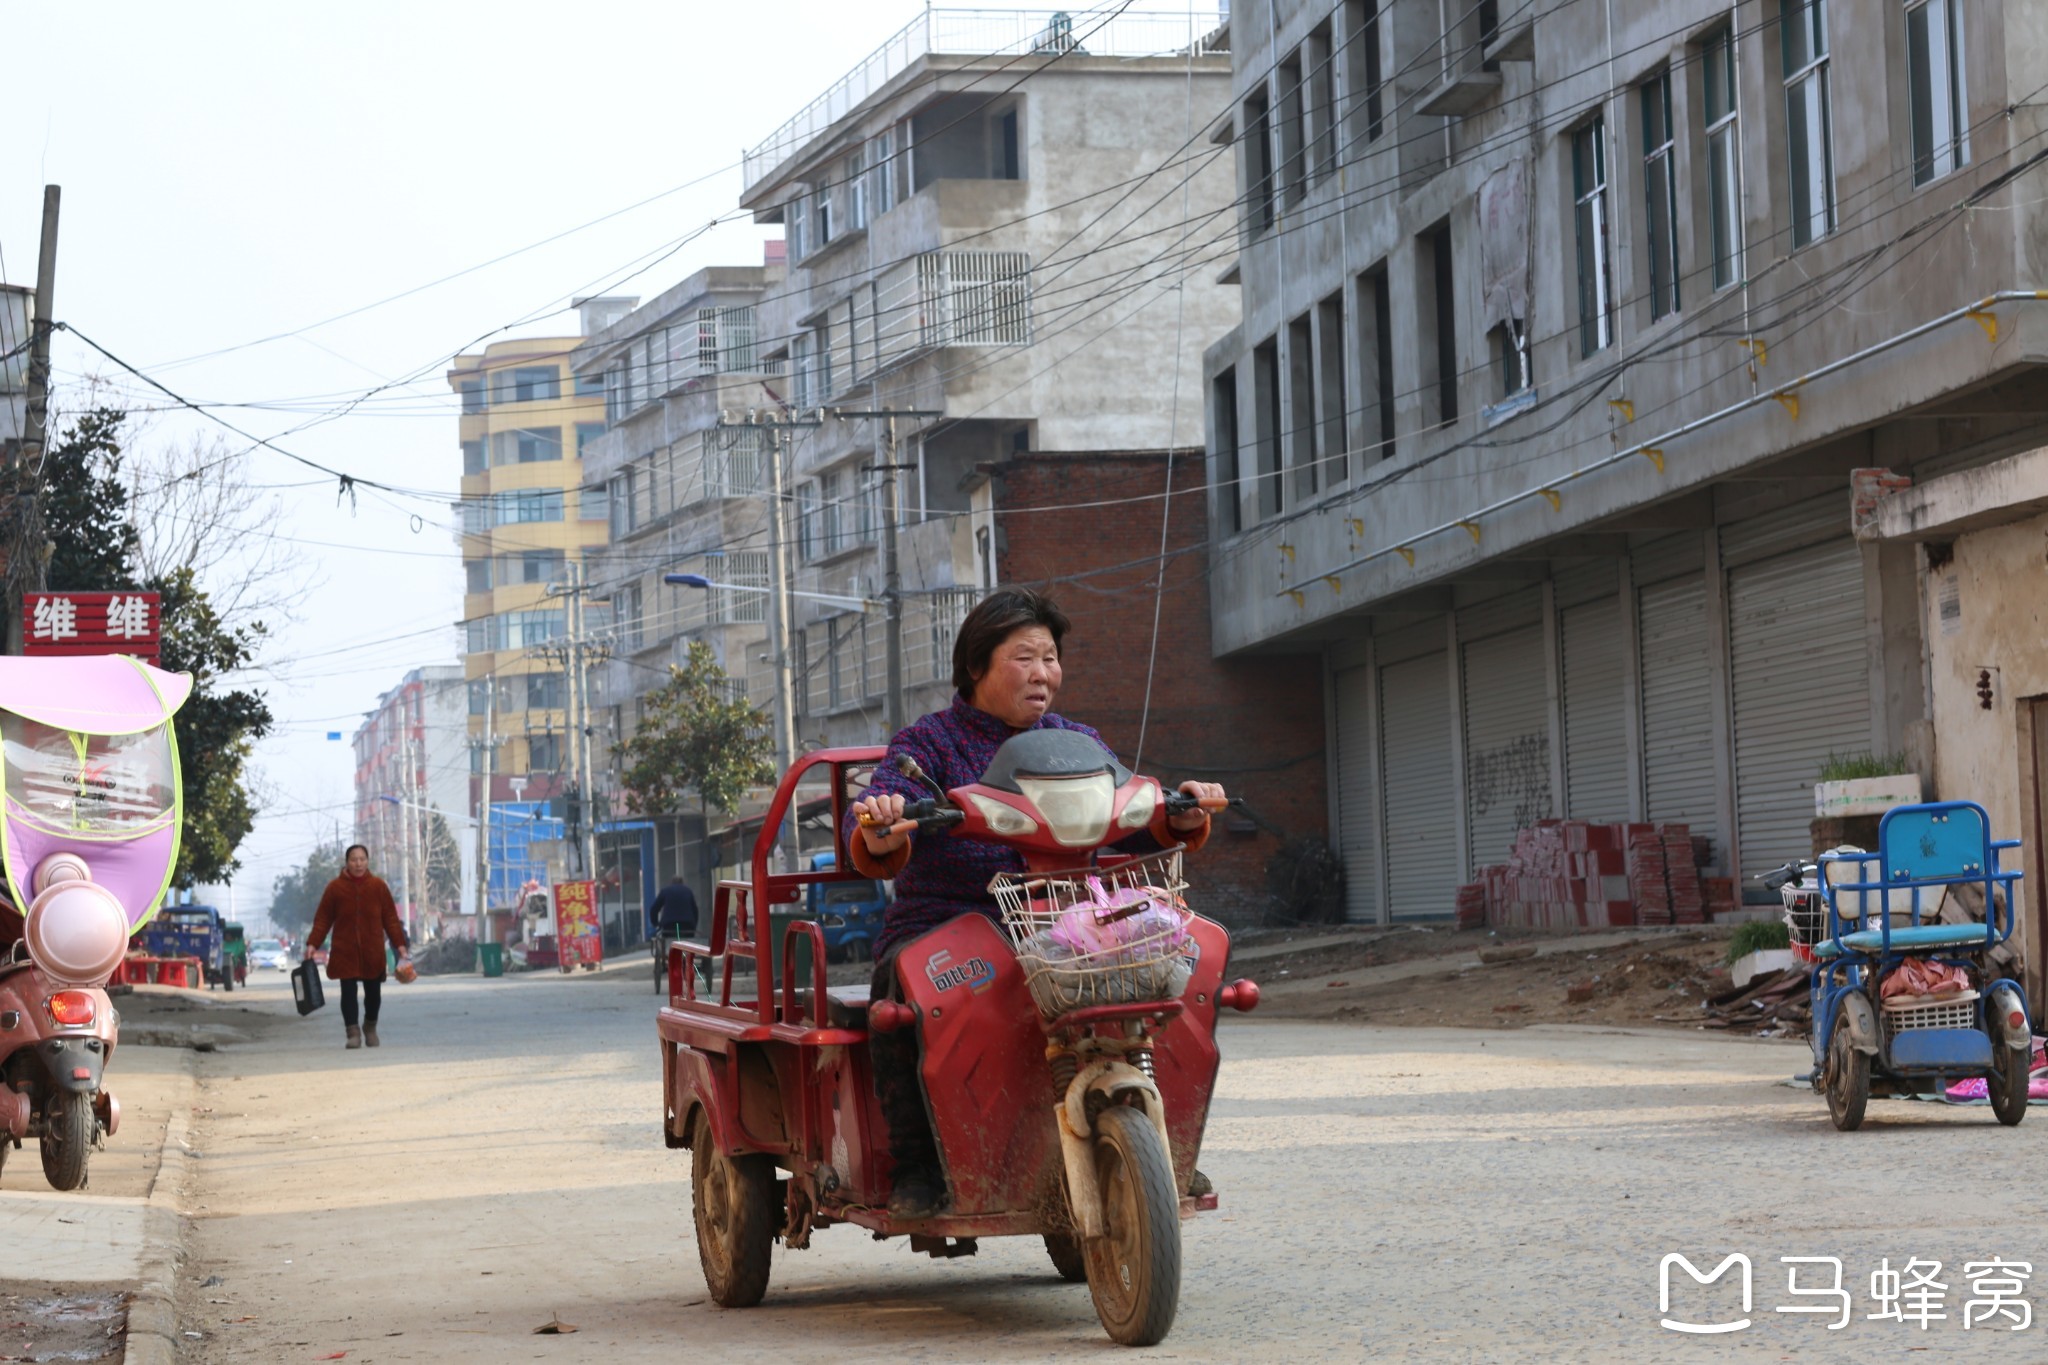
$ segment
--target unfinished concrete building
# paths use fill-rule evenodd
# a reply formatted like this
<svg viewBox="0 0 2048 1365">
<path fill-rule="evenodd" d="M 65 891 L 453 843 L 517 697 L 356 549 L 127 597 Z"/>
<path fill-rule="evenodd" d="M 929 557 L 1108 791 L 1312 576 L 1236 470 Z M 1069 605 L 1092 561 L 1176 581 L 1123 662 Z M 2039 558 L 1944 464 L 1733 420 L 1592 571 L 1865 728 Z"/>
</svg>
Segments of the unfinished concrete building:
<svg viewBox="0 0 2048 1365">
<path fill-rule="evenodd" d="M 2048 17 L 2028 6 L 1948 0 L 1644 0 L 1640 3 L 1280 0 L 1233 14 L 1234 116 L 1216 136 L 1236 139 L 1243 323 L 1206 353 L 1218 652 L 1290 651 L 1320 659 L 1327 682 L 1332 826 L 1348 867 L 1349 914 L 1363 921 L 1448 916 L 1456 886 L 1503 856 L 1518 826 L 1549 816 L 1682 822 L 1713 840 L 1712 871 L 1745 878 L 1808 851 L 1812 784 L 1829 755 L 1903 753 L 1942 796 L 1971 796 L 1937 760 L 1925 650 L 1928 557 L 1908 540 L 1852 537 L 1850 471 L 1880 467 L 1921 482 L 2042 445 L 2048 329 L 2041 89 L 2048 80 Z"/>
</svg>

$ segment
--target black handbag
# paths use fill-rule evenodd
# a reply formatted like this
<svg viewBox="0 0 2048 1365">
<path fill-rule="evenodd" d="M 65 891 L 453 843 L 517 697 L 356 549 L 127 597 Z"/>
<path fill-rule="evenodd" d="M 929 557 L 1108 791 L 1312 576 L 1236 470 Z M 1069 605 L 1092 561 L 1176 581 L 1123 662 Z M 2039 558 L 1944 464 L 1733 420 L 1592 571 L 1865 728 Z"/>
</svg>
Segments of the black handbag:
<svg viewBox="0 0 2048 1365">
<path fill-rule="evenodd" d="M 299 1015 L 304 1016 L 324 1006 L 324 989 L 319 964 L 308 958 L 292 969 L 290 976 L 295 1004 Z"/>
</svg>

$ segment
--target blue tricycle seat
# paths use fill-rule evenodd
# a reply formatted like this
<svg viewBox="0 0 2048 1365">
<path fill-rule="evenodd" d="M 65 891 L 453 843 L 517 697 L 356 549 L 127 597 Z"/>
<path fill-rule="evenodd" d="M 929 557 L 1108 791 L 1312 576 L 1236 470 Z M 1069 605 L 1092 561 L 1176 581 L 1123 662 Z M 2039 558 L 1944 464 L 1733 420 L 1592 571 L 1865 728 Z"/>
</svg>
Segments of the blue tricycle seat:
<svg viewBox="0 0 2048 1365">
<path fill-rule="evenodd" d="M 1890 932 L 1890 944 L 1893 949 L 1925 948 L 1951 946 L 1983 945 L 1988 942 L 1986 926 L 1982 924 L 1938 924 L 1897 927 Z M 1870 929 L 1841 935 L 1841 944 L 1850 951 L 1868 953 L 1880 952 L 1884 945 L 1881 930 Z M 1817 958 L 1833 958 L 1837 952 L 1834 939 L 1827 939 L 1813 945 L 1812 951 Z"/>
</svg>

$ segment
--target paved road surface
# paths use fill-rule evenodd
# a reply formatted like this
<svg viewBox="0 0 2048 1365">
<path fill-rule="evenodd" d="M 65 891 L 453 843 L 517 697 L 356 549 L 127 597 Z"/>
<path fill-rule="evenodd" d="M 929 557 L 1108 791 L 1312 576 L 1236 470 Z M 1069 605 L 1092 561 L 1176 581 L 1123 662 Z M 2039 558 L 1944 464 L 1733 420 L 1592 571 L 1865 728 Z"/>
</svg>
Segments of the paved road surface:
<svg viewBox="0 0 2048 1365">
<path fill-rule="evenodd" d="M 2013 1132 L 1980 1111 L 1879 1103 L 1861 1135 L 1835 1135 L 1816 1096 L 1775 1084 L 1803 1064 L 1803 1047 L 1677 1033 L 1409 1030 L 1257 1022 L 1228 1025 L 1225 1070 L 1202 1162 L 1222 1193 L 1223 1210 L 1187 1225 L 1187 1276 L 1176 1331 L 1151 1358 L 1190 1360 L 1682 1360 L 1968 1349 L 2003 1359 L 2048 1358 L 2048 1321 L 2020 1333 L 1963 1329 L 1963 1262 L 1997 1256 L 2033 1262 L 2048 1282 L 2048 1195 L 2040 1190 L 2048 1112 Z M 202 1091 L 188 1204 L 195 1216 L 183 1301 L 191 1360 L 272 1364 L 348 1352 L 348 1362 L 674 1361 L 700 1349 L 760 1360 L 771 1350 L 850 1360 L 1045 1360 L 1120 1354 L 1098 1331 L 1085 1289 L 1056 1281 L 1035 1240 L 986 1240 L 978 1257 L 937 1263 L 844 1227 L 822 1231 L 811 1251 L 777 1255 L 768 1301 L 758 1309 L 725 1313 L 706 1303 L 688 1224 L 687 1153 L 665 1150 L 658 1131 L 658 1065 L 646 976 L 433 980 L 388 991 L 384 1049 L 344 1053 L 334 1005 L 309 1022 L 292 1017 L 280 977 L 237 999 L 275 1013 L 252 1043 L 199 1058 Z M 1753 1327 L 1729 1337 L 1685 1339 L 1658 1327 L 1658 1262 L 1676 1251 L 1707 1267 L 1738 1251 L 1756 1264 Z M 1868 1278 L 1881 1257 L 1943 1260 L 1950 1318 L 1927 1329 L 1871 1320 Z M 1842 1256 L 1857 1318 L 1845 1331 L 1771 1310 L 1788 1298 L 1782 1255 Z M 1732 1315 L 1732 1279 L 1698 1291 L 1681 1278 L 1673 1313 L 1711 1322 Z M 571 1338 L 529 1335 L 554 1314 L 581 1329 Z"/>
</svg>

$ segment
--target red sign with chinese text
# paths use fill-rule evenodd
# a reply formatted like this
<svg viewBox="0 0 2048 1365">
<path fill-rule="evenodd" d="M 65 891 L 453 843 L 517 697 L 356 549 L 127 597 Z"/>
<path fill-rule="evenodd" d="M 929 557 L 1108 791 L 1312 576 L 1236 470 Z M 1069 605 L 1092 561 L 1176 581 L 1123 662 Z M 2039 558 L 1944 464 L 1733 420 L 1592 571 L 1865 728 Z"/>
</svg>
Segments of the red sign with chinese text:
<svg viewBox="0 0 2048 1365">
<path fill-rule="evenodd" d="M 560 969 L 564 971 L 573 970 L 579 963 L 596 967 L 602 960 L 602 938 L 594 881 L 579 881 L 553 884 Z"/>
<path fill-rule="evenodd" d="M 44 592 L 24 594 L 22 632 L 24 654 L 30 656 L 66 656 L 108 654 L 129 654 L 155 664 L 160 658 L 160 595 L 143 592 L 79 592 Z"/>
</svg>

